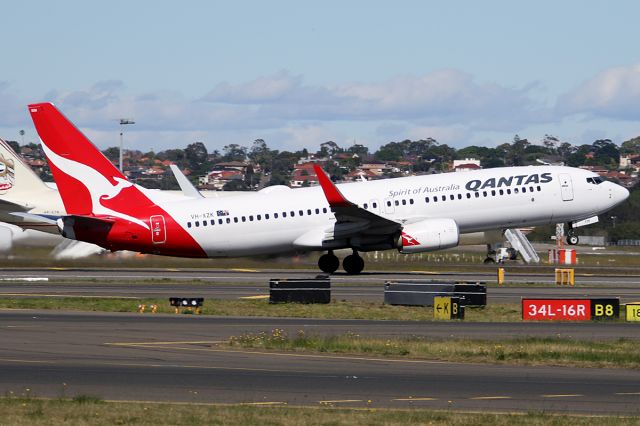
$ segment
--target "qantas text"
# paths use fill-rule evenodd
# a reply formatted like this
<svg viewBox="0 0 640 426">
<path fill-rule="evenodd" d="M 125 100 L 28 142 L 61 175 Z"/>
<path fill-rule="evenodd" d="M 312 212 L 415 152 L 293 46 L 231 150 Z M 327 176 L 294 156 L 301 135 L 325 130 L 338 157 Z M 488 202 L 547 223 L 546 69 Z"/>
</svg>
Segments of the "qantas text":
<svg viewBox="0 0 640 426">
<path fill-rule="evenodd" d="M 507 177 L 495 178 L 490 178 L 484 181 L 478 180 L 470 180 L 465 186 L 466 190 L 475 191 L 481 189 L 507 187 L 514 185 L 525 185 L 543 183 L 547 183 L 552 181 L 552 177 L 551 173 L 541 173 L 543 174 L 519 175 Z"/>
</svg>

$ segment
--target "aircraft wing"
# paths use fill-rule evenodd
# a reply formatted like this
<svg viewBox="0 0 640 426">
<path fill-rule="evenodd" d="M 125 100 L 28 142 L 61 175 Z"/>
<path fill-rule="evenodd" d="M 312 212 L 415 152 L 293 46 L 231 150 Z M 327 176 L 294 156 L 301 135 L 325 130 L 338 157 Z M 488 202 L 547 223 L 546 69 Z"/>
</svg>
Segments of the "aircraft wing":
<svg viewBox="0 0 640 426">
<path fill-rule="evenodd" d="M 360 207 L 346 199 L 336 186 L 334 185 L 320 166 L 314 164 L 314 169 L 325 196 L 336 219 L 336 223 L 333 230 L 333 239 L 348 238 L 356 236 L 379 236 L 399 234 L 402 228 L 400 223 L 385 218 Z"/>
</svg>

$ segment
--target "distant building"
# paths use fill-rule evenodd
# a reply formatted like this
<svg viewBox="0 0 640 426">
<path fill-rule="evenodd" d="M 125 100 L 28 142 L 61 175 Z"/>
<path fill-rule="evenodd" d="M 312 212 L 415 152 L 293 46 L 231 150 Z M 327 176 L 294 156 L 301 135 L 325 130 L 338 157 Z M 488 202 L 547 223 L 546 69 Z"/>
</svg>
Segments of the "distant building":
<svg viewBox="0 0 640 426">
<path fill-rule="evenodd" d="M 482 169 L 480 160 L 473 158 L 466 158 L 461 160 L 454 160 L 452 165 L 452 169 L 457 172 L 472 171 Z"/>
<path fill-rule="evenodd" d="M 306 186 L 314 186 L 319 184 L 318 180 L 315 172 L 313 167 L 314 163 L 306 162 L 302 164 L 298 164 L 294 165 L 294 169 L 292 173 L 291 178 L 289 182 L 290 187 L 295 188 Z"/>
</svg>

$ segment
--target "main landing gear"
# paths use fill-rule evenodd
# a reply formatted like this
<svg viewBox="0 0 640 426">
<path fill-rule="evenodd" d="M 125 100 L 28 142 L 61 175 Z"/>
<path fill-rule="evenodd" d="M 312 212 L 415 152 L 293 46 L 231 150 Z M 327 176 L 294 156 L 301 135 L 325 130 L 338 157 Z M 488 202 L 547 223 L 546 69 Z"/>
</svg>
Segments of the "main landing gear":
<svg viewBox="0 0 640 426">
<path fill-rule="evenodd" d="M 354 249 L 353 254 L 346 256 L 342 263 L 343 267 L 347 274 L 356 275 L 360 273 L 364 268 L 364 261 Z M 324 273 L 333 273 L 339 268 L 339 260 L 330 249 L 328 253 L 321 256 L 318 261 L 318 266 Z"/>
</svg>

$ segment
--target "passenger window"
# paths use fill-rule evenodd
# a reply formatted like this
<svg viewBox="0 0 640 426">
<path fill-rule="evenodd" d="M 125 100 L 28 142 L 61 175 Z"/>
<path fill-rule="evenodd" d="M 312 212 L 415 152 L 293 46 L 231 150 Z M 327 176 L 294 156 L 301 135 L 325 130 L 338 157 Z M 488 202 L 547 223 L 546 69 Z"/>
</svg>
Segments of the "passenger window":
<svg viewBox="0 0 640 426">
<path fill-rule="evenodd" d="M 511 195 L 511 190 L 509 187 L 507 190 L 507 194 L 510 195 Z"/>
<path fill-rule="evenodd" d="M 308 215 L 311 215 L 312 213 L 311 209 L 308 209 L 307 212 Z"/>
<path fill-rule="evenodd" d="M 461 200 L 462 198 L 462 194 L 457 194 L 458 200 Z"/>
<path fill-rule="evenodd" d="M 229 224 L 231 223 L 231 219 L 230 218 L 226 218 L 226 223 Z"/>
<path fill-rule="evenodd" d="M 450 196 L 450 200 L 454 200 L 455 198 L 455 197 L 452 193 Z"/>
<path fill-rule="evenodd" d="M 392 204 L 391 201 L 387 201 L 387 205 L 389 208 Z"/>
<path fill-rule="evenodd" d="M 196 227 L 199 227 L 199 221 L 196 221 L 195 224 Z"/>
<path fill-rule="evenodd" d="M 444 195 L 442 195 L 441 199 L 443 200 L 441 201 L 446 201 L 446 196 Z"/>
<path fill-rule="evenodd" d="M 295 217 L 295 212 L 293 211 L 291 211 L 290 214 L 291 217 Z"/>
<path fill-rule="evenodd" d="M 254 219 L 254 218 L 251 214 L 249 217 L 249 221 L 253 221 Z"/>
<path fill-rule="evenodd" d="M 213 225 L 211 226 L 215 225 L 215 220 L 211 219 L 213 220 L 210 220 L 210 225 Z"/>
<path fill-rule="evenodd" d="M 487 197 L 487 191 L 483 191 L 483 197 Z"/>
<path fill-rule="evenodd" d="M 402 201 L 402 205 L 406 205 L 406 201 L 404 198 Z"/>
<path fill-rule="evenodd" d="M 514 194 L 518 194 L 519 193 L 519 189 L 518 188 L 514 188 Z"/>
<path fill-rule="evenodd" d="M 323 213 L 327 213 L 327 208 L 326 207 L 322 209 L 323 211 Z"/>
<path fill-rule="evenodd" d="M 524 193 L 528 192 L 526 191 L 526 187 L 523 187 L 522 190 L 523 194 Z"/>
<path fill-rule="evenodd" d="M 202 226 L 207 226 L 207 221 L 205 220 L 203 220 L 202 224 L 204 225 Z"/>
<path fill-rule="evenodd" d="M 410 199 L 409 202 L 412 206 L 414 204 L 414 200 L 412 199 Z"/>
<path fill-rule="evenodd" d="M 434 202 L 438 202 L 438 197 L 436 196 L 434 196 L 433 199 Z"/>
<path fill-rule="evenodd" d="M 299 210 L 299 215 L 302 216 L 304 215 L 304 211 L 303 210 Z"/>
<path fill-rule="evenodd" d="M 429 203 L 429 197 L 425 197 L 425 202 L 428 203 Z"/>
<path fill-rule="evenodd" d="M 495 196 L 496 195 L 496 191 L 494 190 L 492 190 L 491 193 L 492 196 Z"/>
<path fill-rule="evenodd" d="M 480 193 L 479 192 L 475 192 L 475 197 L 478 198 L 480 197 Z"/>
<path fill-rule="evenodd" d="M 376 209 L 377 207 L 377 203 L 374 202 L 373 204 L 373 208 Z"/>
<path fill-rule="evenodd" d="M 268 220 L 270 219 L 270 215 L 269 214 L 265 214 L 265 219 Z M 277 213 L 275 213 L 274 216 L 274 218 L 277 218 Z"/>
<path fill-rule="evenodd" d="M 471 198 L 471 193 L 466 193 L 466 198 L 469 199 Z"/>
<path fill-rule="evenodd" d="M 223 223 L 223 219 L 219 219 L 218 222 L 221 226 Z"/>
<path fill-rule="evenodd" d="M 187 227 L 190 228 L 191 228 L 191 222 L 187 222 Z"/>
<path fill-rule="evenodd" d="M 537 186 L 537 191 L 540 192 L 541 191 L 541 187 L 539 186 Z"/>
<path fill-rule="evenodd" d="M 395 200 L 394 204 L 396 205 L 394 206 L 399 206 L 399 201 L 397 200 Z"/>
<path fill-rule="evenodd" d="M 364 203 L 363 207 L 365 210 L 368 209 L 368 204 L 366 203 Z"/>
<path fill-rule="evenodd" d="M 503 189 L 500 189 L 499 192 L 500 195 L 504 195 L 504 193 Z"/>
<path fill-rule="evenodd" d="M 246 222 L 246 217 L 244 216 L 241 217 L 242 222 Z"/>
<path fill-rule="evenodd" d="M 238 223 L 238 218 L 236 217 L 233 218 L 234 223 Z"/>
<path fill-rule="evenodd" d="M 316 208 L 315 211 L 316 214 L 319 214 L 320 213 L 320 209 Z"/>
<path fill-rule="evenodd" d="M 287 213 L 286 212 L 282 212 L 282 217 L 285 218 L 287 217 Z"/>
<path fill-rule="evenodd" d="M 261 221 L 261 215 L 258 214 L 256 217 L 257 220 L 260 221 Z"/>
</svg>

